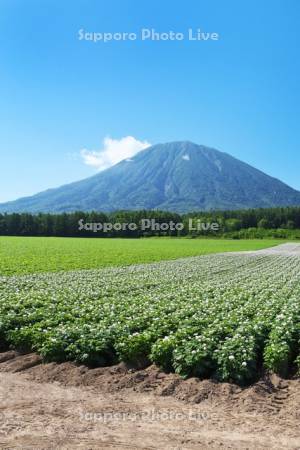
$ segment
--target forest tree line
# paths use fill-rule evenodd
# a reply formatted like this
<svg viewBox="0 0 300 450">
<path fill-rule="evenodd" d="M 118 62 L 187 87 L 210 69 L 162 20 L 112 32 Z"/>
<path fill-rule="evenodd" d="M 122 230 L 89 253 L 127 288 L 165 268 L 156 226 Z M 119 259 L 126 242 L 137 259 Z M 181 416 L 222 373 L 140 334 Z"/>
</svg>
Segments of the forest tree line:
<svg viewBox="0 0 300 450">
<path fill-rule="evenodd" d="M 300 238 L 300 207 L 284 207 L 280 208 L 254 209 L 231 211 L 196 212 L 187 214 L 180 214 L 163 211 L 118 211 L 111 213 L 93 212 L 85 212 L 79 211 L 75 212 L 58 214 L 42 213 L 36 214 L 22 213 L 0 214 L 0 235 L 23 236 L 55 236 L 78 237 L 140 237 L 169 235 L 174 236 L 183 236 L 212 235 L 221 237 L 226 236 L 234 238 L 272 237 L 287 238 Z M 132 223 L 137 224 L 137 229 L 113 230 L 109 232 L 86 230 L 79 226 L 80 221 L 86 223 Z M 167 223 L 171 222 L 184 224 L 184 229 L 171 231 L 141 230 L 139 225 L 143 219 L 153 219 L 158 223 Z M 202 223 L 219 223 L 219 231 L 206 230 L 190 231 L 188 224 L 190 219 L 198 220 Z"/>
</svg>

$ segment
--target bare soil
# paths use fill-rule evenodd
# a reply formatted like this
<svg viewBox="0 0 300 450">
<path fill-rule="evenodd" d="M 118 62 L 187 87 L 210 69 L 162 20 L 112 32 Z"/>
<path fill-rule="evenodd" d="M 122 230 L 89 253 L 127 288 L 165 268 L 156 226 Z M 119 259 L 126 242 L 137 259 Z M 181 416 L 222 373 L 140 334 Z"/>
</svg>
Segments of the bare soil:
<svg viewBox="0 0 300 450">
<path fill-rule="evenodd" d="M 11 351 L 0 354 L 0 449 L 7 449 L 162 449 L 281 449 L 300 449 L 300 379 L 285 380 L 273 375 L 267 376 L 248 388 L 242 388 L 232 384 L 192 378 L 185 381 L 175 374 L 162 373 L 155 365 L 138 371 L 123 364 L 111 367 L 91 369 L 71 363 L 55 363 L 43 364 L 40 357 L 35 354 L 21 354 Z"/>
</svg>

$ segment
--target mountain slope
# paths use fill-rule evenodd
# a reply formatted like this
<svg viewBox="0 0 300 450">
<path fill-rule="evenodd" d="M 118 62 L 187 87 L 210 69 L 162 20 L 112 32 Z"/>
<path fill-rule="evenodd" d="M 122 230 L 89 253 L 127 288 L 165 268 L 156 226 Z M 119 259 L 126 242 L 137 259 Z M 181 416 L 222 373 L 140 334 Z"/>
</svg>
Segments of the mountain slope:
<svg viewBox="0 0 300 450">
<path fill-rule="evenodd" d="M 174 142 L 163 144 L 157 144 L 142 151 L 131 159 L 122 161 L 114 166 L 87 179 L 42 192 L 33 196 L 20 199 L 0 205 L 0 212 L 58 212 L 80 210 L 92 210 L 111 211 L 121 209 L 160 209 L 184 212 L 195 210 L 226 209 L 238 209 L 254 207 L 264 207 L 300 205 L 300 192 L 225 153 L 189 142 Z"/>
</svg>

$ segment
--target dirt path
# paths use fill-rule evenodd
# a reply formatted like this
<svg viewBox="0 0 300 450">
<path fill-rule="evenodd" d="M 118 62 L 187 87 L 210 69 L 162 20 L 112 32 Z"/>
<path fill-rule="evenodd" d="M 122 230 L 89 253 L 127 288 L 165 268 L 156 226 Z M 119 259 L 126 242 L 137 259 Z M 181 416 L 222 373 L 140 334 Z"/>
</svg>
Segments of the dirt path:
<svg viewBox="0 0 300 450">
<path fill-rule="evenodd" d="M 286 449 L 300 449 L 300 435 L 299 430 L 300 380 L 282 380 L 276 377 L 263 380 L 244 390 L 230 384 L 192 379 L 184 381 L 175 375 L 162 373 L 154 366 L 136 371 L 121 365 L 90 370 L 70 363 L 58 364 L 42 364 L 38 355 L 20 355 L 10 352 L 0 355 L 0 397 L 0 449 L 7 449 L 166 449 Z"/>
<path fill-rule="evenodd" d="M 229 254 L 237 254 L 258 255 L 272 255 L 299 256 L 300 258 L 300 243 L 285 243 L 283 244 L 277 245 L 277 246 L 259 250 L 253 251 L 229 252 L 231 253 Z"/>
</svg>

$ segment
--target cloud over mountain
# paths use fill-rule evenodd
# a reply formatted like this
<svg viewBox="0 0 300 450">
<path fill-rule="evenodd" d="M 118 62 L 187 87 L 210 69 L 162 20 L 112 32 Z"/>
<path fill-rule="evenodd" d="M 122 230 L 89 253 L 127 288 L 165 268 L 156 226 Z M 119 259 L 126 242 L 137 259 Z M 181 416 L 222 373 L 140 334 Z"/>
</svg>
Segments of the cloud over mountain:
<svg viewBox="0 0 300 450">
<path fill-rule="evenodd" d="M 102 147 L 100 150 L 96 151 L 86 149 L 82 149 L 80 153 L 83 159 L 84 163 L 90 166 L 94 167 L 100 171 L 104 170 L 121 161 L 125 159 L 129 159 L 135 155 L 135 154 L 151 145 L 148 141 L 141 141 L 137 139 L 132 136 L 127 136 L 120 139 L 113 139 L 109 137 L 104 138 Z"/>
</svg>

